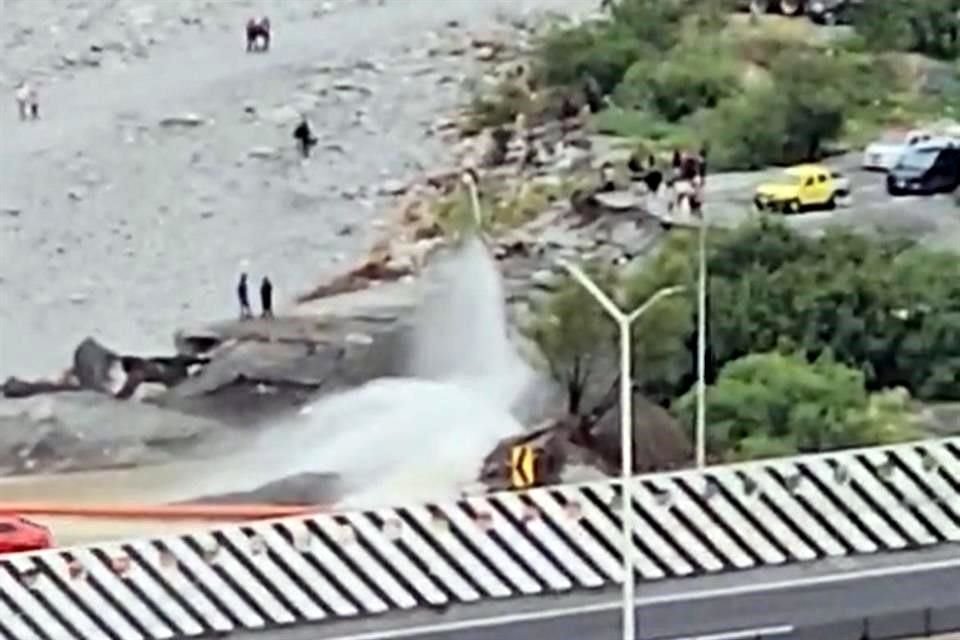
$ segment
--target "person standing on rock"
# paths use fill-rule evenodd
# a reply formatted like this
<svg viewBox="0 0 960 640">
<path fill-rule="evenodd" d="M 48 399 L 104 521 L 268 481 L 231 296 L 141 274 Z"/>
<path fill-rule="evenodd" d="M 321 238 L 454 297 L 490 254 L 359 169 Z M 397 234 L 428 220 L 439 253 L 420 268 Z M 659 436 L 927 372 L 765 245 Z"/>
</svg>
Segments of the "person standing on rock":
<svg viewBox="0 0 960 640">
<path fill-rule="evenodd" d="M 273 287 L 271 282 L 268 277 L 264 276 L 261 283 L 260 290 L 260 295 L 263 318 L 273 318 L 272 302 Z"/>
<path fill-rule="evenodd" d="M 312 131 L 306 116 L 302 116 L 301 121 L 294 130 L 293 137 L 298 141 L 302 156 L 307 159 L 310 154 L 311 147 L 315 145 L 318 141 L 313 135 Z"/>
<path fill-rule="evenodd" d="M 241 274 L 237 287 L 237 294 L 240 307 L 240 317 L 242 320 L 251 318 L 253 316 L 249 301 L 248 288 L 248 277 L 246 272 Z"/>
</svg>

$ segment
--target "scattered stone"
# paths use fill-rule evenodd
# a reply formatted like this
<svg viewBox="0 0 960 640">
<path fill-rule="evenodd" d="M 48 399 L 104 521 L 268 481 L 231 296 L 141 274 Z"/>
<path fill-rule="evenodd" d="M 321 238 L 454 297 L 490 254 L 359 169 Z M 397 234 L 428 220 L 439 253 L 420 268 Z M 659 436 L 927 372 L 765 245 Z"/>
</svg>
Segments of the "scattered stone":
<svg viewBox="0 0 960 640">
<path fill-rule="evenodd" d="M 366 96 L 372 96 L 375 92 L 368 87 L 355 83 L 345 81 L 333 83 L 333 89 L 343 92 L 355 92 L 360 93 Z"/>
<path fill-rule="evenodd" d="M 347 151 L 343 145 L 339 143 L 326 143 L 323 148 L 326 150 L 346 155 Z"/>
<path fill-rule="evenodd" d="M 360 60 L 353 66 L 358 70 L 369 71 L 377 73 L 382 73 L 385 68 L 382 64 L 375 62 L 367 60 Z"/>
<path fill-rule="evenodd" d="M 23 211 L 21 207 L 10 205 L 0 205 L 0 212 L 11 217 L 19 217 Z"/>
<path fill-rule="evenodd" d="M 265 159 L 272 159 L 278 157 L 279 153 L 277 149 L 269 146 L 258 146 L 250 149 L 247 154 L 250 158 Z"/>
<path fill-rule="evenodd" d="M 80 293 L 74 293 L 69 296 L 69 301 L 73 304 L 77 305 L 85 303 L 90 298 L 86 294 Z"/>
<path fill-rule="evenodd" d="M 485 46 L 480 48 L 476 51 L 475 56 L 477 60 L 487 62 L 491 61 L 495 59 L 497 55 L 497 51 L 494 47 Z"/>
<path fill-rule="evenodd" d="M 265 119 L 279 125 L 286 125 L 295 121 L 299 120 L 301 116 L 299 111 L 290 105 L 284 105 L 271 110 L 265 117 Z"/>
<path fill-rule="evenodd" d="M 390 196 L 397 196 L 402 195 L 408 191 L 408 187 L 406 183 L 398 180 L 388 180 L 380 186 L 378 193 L 381 195 Z"/>
<path fill-rule="evenodd" d="M 168 116 L 160 120 L 160 126 L 167 128 L 180 127 L 194 128 L 206 124 L 207 120 L 203 117 L 194 113 L 185 113 L 177 115 Z"/>
<path fill-rule="evenodd" d="M 548 269 L 536 270 L 532 275 L 530 279 L 535 285 L 547 288 L 551 288 L 556 284 L 557 276 L 554 272 Z"/>
<path fill-rule="evenodd" d="M 86 197 L 87 193 L 87 189 L 82 186 L 76 186 L 69 189 L 67 193 L 69 199 L 75 201 L 81 201 Z"/>
</svg>

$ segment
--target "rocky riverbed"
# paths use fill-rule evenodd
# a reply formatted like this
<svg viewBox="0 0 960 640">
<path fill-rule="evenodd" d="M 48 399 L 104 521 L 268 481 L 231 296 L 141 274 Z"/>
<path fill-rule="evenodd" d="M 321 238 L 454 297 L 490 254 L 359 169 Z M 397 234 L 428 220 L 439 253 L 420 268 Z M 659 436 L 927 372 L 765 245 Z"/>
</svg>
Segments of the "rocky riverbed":
<svg viewBox="0 0 960 640">
<path fill-rule="evenodd" d="M 58 368 L 81 338 L 93 334 L 122 351 L 161 351 L 168 348 L 171 327 L 197 324 L 233 314 L 233 284 L 242 265 L 256 278 L 269 273 L 283 302 L 360 255 L 381 232 L 375 224 L 386 197 L 409 179 L 445 162 L 446 143 L 429 133 L 437 118 L 453 110 L 463 97 L 461 81 L 477 63 L 473 36 L 497 29 L 501 18 L 543 9 L 571 10 L 588 5 L 584 0 L 540 0 L 442 3 L 442 7 L 398 1 L 196 2 L 5 0 L 0 18 L 0 88 L 11 98 L 0 101 L 4 135 L 0 147 L 0 250 L 0 374 L 45 375 Z M 242 28 L 248 15 L 273 11 L 274 47 L 267 55 L 244 54 Z M 13 86 L 24 76 L 39 84 L 41 120 L 19 124 L 12 98 Z M 301 112 L 309 115 L 320 141 L 313 158 L 301 163 L 292 146 L 291 130 Z"/>
<path fill-rule="evenodd" d="M 384 289 L 375 292 L 374 312 L 358 312 L 351 301 L 342 306 L 350 321 L 320 326 L 311 318 L 247 324 L 237 341 L 230 323 L 207 326 L 207 320 L 232 314 L 234 278 L 242 267 L 255 276 L 269 272 L 284 301 L 346 265 L 385 230 L 377 213 L 387 198 L 406 190 L 407 182 L 447 160 L 446 143 L 434 134 L 436 121 L 463 99 L 460 80 L 493 53 L 483 44 L 507 17 L 520 22 L 531 9 L 577 10 L 591 4 L 575 0 L 541 0 L 505 3 L 452 3 L 428 10 L 399 2 L 299 2 L 272 16 L 276 43 L 268 55 L 244 55 L 240 27 L 249 14 L 263 11 L 256 3 L 71 3 L 68 11 L 58 4 L 6 0 L 2 16 L 4 56 L 0 82 L 8 90 L 25 77 L 40 87 L 41 120 L 7 125 L 0 150 L 4 171 L 0 180 L 0 252 L 4 257 L 0 279 L 0 362 L 4 374 L 17 374 L 10 396 L 24 396 L 23 381 L 49 380 L 59 393 L 2 401 L 3 452 L 0 471 L 18 474 L 135 466 L 211 456 L 240 446 L 248 429 L 300 406 L 308 398 L 390 372 L 389 352 L 374 337 L 390 334 L 398 309 L 384 310 Z M 172 384 L 144 383 L 132 399 L 111 399 L 125 380 L 131 358 L 170 358 L 170 330 L 198 325 L 224 343 L 200 375 Z M 92 335 L 112 353 L 106 383 L 96 390 L 78 379 L 76 368 L 64 376 L 76 344 Z M 321 142 L 313 158 L 302 163 L 290 147 L 290 128 L 303 111 L 311 118 Z M 42 481 L 17 495 L 54 498 Z M 12 107 L 4 102 L 0 116 L 15 123 Z"/>
<path fill-rule="evenodd" d="M 8 396 L 29 395 L 38 376 L 54 393 L 0 402 L 0 475 L 156 465 L 147 479 L 129 475 L 95 477 L 87 488 L 97 493 L 114 484 L 152 485 L 177 476 L 201 474 L 207 461 L 255 445 L 268 426 L 294 419 L 318 397 L 404 373 L 417 304 L 423 293 L 417 277 L 444 245 L 431 203 L 458 189 L 459 171 L 453 165 L 449 112 L 463 98 L 459 81 L 529 38 L 521 11 L 533 8 L 581 9 L 591 4 L 574 0 L 534 0 L 510 4 L 514 25 L 505 27 L 493 3 L 454 3 L 425 15 L 396 1 L 293 4 L 271 54 L 234 58 L 222 52 L 239 48 L 228 26 L 254 10 L 253 4 L 196 4 L 188 19 L 166 4 L 149 15 L 159 35 L 137 52 L 97 45 L 100 64 L 69 62 L 58 52 L 31 62 L 66 110 L 21 127 L 0 151 L 17 169 L 1 179 L 3 254 L 17 257 L 0 270 L 0 296 L 15 303 L 0 307 L 0 364 L 22 378 L 5 386 Z M 537 216 L 488 242 L 503 275 L 508 314 L 515 325 L 554 281 L 559 259 L 641 260 L 670 226 L 695 222 L 666 215 L 665 202 L 627 188 L 615 194 L 568 194 L 569 181 L 584 181 L 603 160 L 623 161 L 625 153 L 609 141 L 574 126 L 563 149 L 524 175 L 527 186 L 551 194 Z M 590 426 L 556 421 L 558 401 L 548 388 L 518 416 L 528 431 L 494 447 L 478 472 L 489 486 L 504 486 L 505 445 L 528 438 L 543 449 L 544 476 L 578 478 L 612 469 L 619 457 L 616 416 L 602 416 Z M 639 468 L 679 465 L 689 459 L 689 446 L 666 412 L 638 398 Z M 268 271 L 286 301 L 275 320 L 208 322 L 231 313 L 234 278 L 242 265 L 257 276 Z M 212 483 L 211 496 L 231 500 L 330 499 L 329 478 L 293 473 L 293 485 L 264 481 L 264 490 L 234 492 L 227 482 Z M 712 177 L 708 190 L 710 224 L 733 224 L 748 212 L 740 200 L 757 174 Z M 107 348 L 98 383 L 83 380 L 75 365 L 63 376 L 73 346 L 91 334 Z M 322 138 L 316 157 L 301 163 L 289 145 L 289 128 L 305 110 Z M 18 497 L 68 495 L 84 484 L 54 477 L 17 485 Z M 460 162 L 478 163 L 489 153 L 489 132 L 456 146 Z M 86 103 L 80 82 L 94 73 L 107 78 L 110 103 Z M 503 183 L 508 193 L 520 188 L 516 164 L 483 170 L 483 184 Z M 115 26 L 142 14 L 117 1 L 93 23 Z M 197 74 L 171 74 L 182 54 L 173 45 L 188 42 L 199 57 Z M 936 232 L 920 224 L 916 235 L 940 240 L 959 229 L 953 216 L 937 216 Z M 796 224 L 812 231 L 844 220 L 842 210 L 832 219 L 805 218 Z M 347 41 L 337 30 L 361 20 L 372 30 Z M 161 491 L 141 495 L 174 501 L 180 494 Z M 556 131 L 547 127 L 534 137 L 555 143 Z M 22 3 L 16 5 L 18 25 L 32 16 Z M 519 351 L 537 360 L 523 340 L 514 340 Z M 176 110 L 155 97 L 178 96 Z M 483 69 L 501 75 L 511 61 Z M 43 183 L 25 177 L 49 172 Z M 191 471 L 169 465 L 187 460 Z M 172 353 L 169 333 L 178 330 Z"/>
</svg>

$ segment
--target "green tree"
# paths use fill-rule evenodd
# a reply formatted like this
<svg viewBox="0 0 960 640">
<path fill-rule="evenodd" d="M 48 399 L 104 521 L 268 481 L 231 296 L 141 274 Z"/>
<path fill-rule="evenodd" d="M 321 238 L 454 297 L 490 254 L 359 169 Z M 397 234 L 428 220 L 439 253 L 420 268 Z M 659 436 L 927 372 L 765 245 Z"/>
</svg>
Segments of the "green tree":
<svg viewBox="0 0 960 640">
<path fill-rule="evenodd" d="M 566 391 L 568 412 L 573 415 L 583 415 L 592 411 L 604 412 L 616 400 L 618 337 L 616 325 L 584 288 L 571 278 L 563 277 L 550 295 L 535 309 L 530 322 L 526 323 L 523 332 L 537 344 L 554 379 L 561 383 Z M 656 400 L 668 399 L 671 391 L 690 370 L 685 341 L 692 330 L 692 308 L 689 296 L 678 296 L 662 299 L 634 323 L 633 330 L 634 383 Z M 587 272 L 623 308 L 635 308 L 663 288 L 684 283 L 689 279 L 689 263 L 677 252 L 663 252 L 653 268 L 640 270 L 635 273 L 592 265 Z"/>
<path fill-rule="evenodd" d="M 728 362 L 750 354 L 775 349 L 785 340 L 813 359 L 830 350 L 842 362 L 863 371 L 870 390 L 902 386 L 919 398 L 960 399 L 960 260 L 953 253 L 935 253 L 898 238 L 874 238 L 833 230 L 816 239 L 799 236 L 777 221 L 765 219 L 725 235 L 716 233 L 710 256 L 709 339 L 712 361 L 711 376 Z"/>
<path fill-rule="evenodd" d="M 708 451 L 712 457 L 725 460 L 747 459 L 762 456 L 815 452 L 847 447 L 897 442 L 911 437 L 906 410 L 907 395 L 894 393 L 871 395 L 865 390 L 863 373 L 838 363 L 827 352 L 810 364 L 803 355 L 773 352 L 750 355 L 727 364 L 714 385 L 707 390 Z M 695 402 L 692 390 L 676 402 L 675 411 L 691 425 Z"/>
<path fill-rule="evenodd" d="M 670 56 L 660 60 L 648 58 L 634 63 L 627 71 L 616 91 L 617 104 L 622 107 L 650 111 L 658 114 L 669 121 L 677 121 L 702 109 L 714 109 L 721 100 L 735 93 L 739 87 L 739 70 L 724 42 L 714 39 L 692 45 L 680 45 L 673 50 Z"/>
<path fill-rule="evenodd" d="M 578 83 L 588 76 L 593 77 L 605 93 L 610 93 L 621 81 L 632 64 L 644 58 L 657 59 L 678 43 L 685 29 L 717 29 L 725 19 L 730 0 L 614 0 L 608 3 L 608 19 L 574 26 L 560 26 L 550 30 L 540 42 L 537 58 L 539 75 L 547 85 L 570 86 Z"/>
<path fill-rule="evenodd" d="M 865 2 L 854 16 L 855 28 L 872 48 L 884 50 L 893 48 L 917 52 L 944 59 L 956 59 L 960 53 L 960 0 L 885 0 L 881 2 Z"/>
<path fill-rule="evenodd" d="M 535 309 L 531 321 L 523 328 L 525 333 L 538 347 L 554 380 L 561 384 L 567 395 L 567 412 L 571 415 L 579 415 L 584 412 L 583 403 L 589 387 L 603 367 L 610 367 L 616 346 L 615 327 L 585 289 L 569 277 L 564 277 L 544 302 Z M 612 271 L 594 267 L 588 270 L 594 280 L 609 287 L 616 281 Z"/>
</svg>

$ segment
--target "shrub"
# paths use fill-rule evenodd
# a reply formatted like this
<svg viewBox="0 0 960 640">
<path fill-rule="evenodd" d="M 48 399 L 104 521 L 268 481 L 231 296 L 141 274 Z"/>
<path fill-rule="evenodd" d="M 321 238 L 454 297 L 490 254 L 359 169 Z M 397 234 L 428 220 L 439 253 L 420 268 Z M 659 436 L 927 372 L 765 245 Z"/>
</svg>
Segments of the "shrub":
<svg viewBox="0 0 960 640">
<path fill-rule="evenodd" d="M 817 452 L 840 448 L 891 443 L 908 439 L 914 435 L 907 425 L 907 395 L 900 393 L 868 394 L 862 373 L 838 363 L 827 352 L 811 364 L 803 355 L 772 352 L 746 356 L 725 366 L 716 382 L 707 390 L 708 450 L 717 458 L 739 460 L 762 456 Z M 692 426 L 696 395 L 691 391 L 676 402 L 675 411 Z"/>
<path fill-rule="evenodd" d="M 815 51 L 790 48 L 770 61 L 771 85 L 754 87 L 733 98 L 724 101 L 704 118 L 704 125 L 714 153 L 714 165 L 719 169 L 757 169 L 770 164 L 792 164 L 816 159 L 821 155 L 824 143 L 838 137 L 843 130 L 848 112 L 860 101 L 866 100 L 854 81 L 862 71 L 856 63 L 844 58 L 824 56 Z"/>
<path fill-rule="evenodd" d="M 960 54 L 960 0 L 885 0 L 881 2 L 865 2 L 854 16 L 854 24 L 857 31 L 863 38 L 868 47 L 881 50 L 896 49 L 920 53 L 943 59 L 957 59 Z"/>
<path fill-rule="evenodd" d="M 667 58 L 656 65 L 645 59 L 634 63 L 627 72 L 616 93 L 617 103 L 622 106 L 656 112 L 669 121 L 675 122 L 704 108 L 710 109 L 716 107 L 721 100 L 733 94 L 739 88 L 739 68 L 726 46 L 716 42 L 708 45 L 680 46 Z"/>
<path fill-rule="evenodd" d="M 541 41 L 537 58 L 539 62 L 536 68 L 536 75 L 545 84 L 557 86 L 571 86 L 582 82 L 585 77 L 589 76 L 595 79 L 604 93 L 610 93 L 620 81 L 627 70 L 637 59 L 641 58 L 648 49 L 623 26 L 612 23 L 602 23 L 552 29 Z"/>
</svg>

